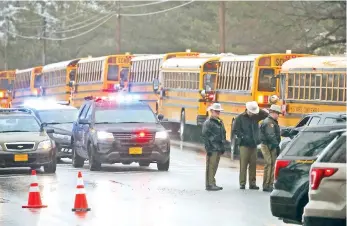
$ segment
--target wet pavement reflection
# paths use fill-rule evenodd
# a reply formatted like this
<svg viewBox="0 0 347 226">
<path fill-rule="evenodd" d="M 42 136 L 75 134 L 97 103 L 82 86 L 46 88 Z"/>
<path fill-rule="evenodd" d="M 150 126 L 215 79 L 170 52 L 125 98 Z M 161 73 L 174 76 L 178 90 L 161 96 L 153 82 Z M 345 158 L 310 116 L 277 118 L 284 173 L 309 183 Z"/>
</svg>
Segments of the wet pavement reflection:
<svg viewBox="0 0 347 226">
<path fill-rule="evenodd" d="M 85 225 L 160 226 L 186 226 L 197 225 L 201 226 L 220 225 L 251 226 L 272 225 L 285 225 L 272 216 L 269 207 L 269 194 L 260 191 L 238 190 L 238 170 L 231 167 L 229 159 L 222 159 L 216 178 L 218 184 L 224 187 L 224 191 L 214 192 L 204 191 L 205 161 L 204 154 L 187 150 L 182 144 L 182 148 L 172 148 L 171 164 L 169 172 L 159 172 L 154 163 L 147 167 L 140 167 L 136 164 L 126 165 L 117 164 L 111 165 L 104 165 L 101 172 L 90 172 L 87 163 L 83 169 L 74 169 L 68 159 L 58 166 L 56 174 L 45 174 L 41 168 L 37 173 L 42 202 L 49 207 L 42 209 L 22 209 L 21 206 L 27 203 L 30 182 L 30 169 L 0 169 L 0 226 L 80 226 Z M 77 175 L 80 170 L 82 172 L 88 203 L 91 211 L 84 213 L 76 213 L 72 211 L 76 191 Z M 262 177 L 258 176 L 258 183 L 260 186 Z"/>
</svg>

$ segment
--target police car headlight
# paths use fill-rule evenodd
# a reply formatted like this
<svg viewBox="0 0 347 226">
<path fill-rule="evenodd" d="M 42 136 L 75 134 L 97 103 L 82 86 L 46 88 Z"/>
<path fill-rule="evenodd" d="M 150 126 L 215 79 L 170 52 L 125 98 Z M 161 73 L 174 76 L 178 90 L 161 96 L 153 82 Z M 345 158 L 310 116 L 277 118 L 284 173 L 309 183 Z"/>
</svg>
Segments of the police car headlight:
<svg viewBox="0 0 347 226">
<path fill-rule="evenodd" d="M 100 131 L 98 131 L 97 134 L 97 138 L 100 140 L 113 139 L 113 134 L 108 132 Z"/>
<path fill-rule="evenodd" d="M 156 132 L 155 139 L 167 139 L 168 135 L 169 134 L 165 131 L 159 131 L 161 132 Z"/>
<path fill-rule="evenodd" d="M 52 144 L 50 140 L 46 140 L 41 142 L 40 142 L 38 146 L 38 149 L 41 149 L 48 150 L 52 148 Z"/>
</svg>

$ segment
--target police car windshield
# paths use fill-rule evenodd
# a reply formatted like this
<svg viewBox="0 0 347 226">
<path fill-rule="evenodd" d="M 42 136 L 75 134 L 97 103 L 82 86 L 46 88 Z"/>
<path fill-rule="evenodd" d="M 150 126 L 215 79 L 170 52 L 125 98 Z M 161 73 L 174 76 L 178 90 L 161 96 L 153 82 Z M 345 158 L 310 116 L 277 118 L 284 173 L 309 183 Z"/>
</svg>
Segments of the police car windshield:
<svg viewBox="0 0 347 226">
<path fill-rule="evenodd" d="M 29 117 L 19 117 L 11 116 L 9 117 L 0 117 L 0 133 L 13 132 L 40 132 L 40 126 L 36 119 L 33 117 L 27 116 Z"/>
<path fill-rule="evenodd" d="M 155 116 L 151 110 L 147 108 L 130 108 L 124 107 L 126 108 L 108 109 L 97 109 L 95 113 L 95 123 L 100 123 L 98 124 L 107 123 L 157 123 L 156 117 Z"/>
<path fill-rule="evenodd" d="M 42 122 L 43 123 L 52 124 L 56 124 L 73 123 L 77 118 L 78 114 L 78 110 L 76 109 L 56 109 L 52 110 L 47 110 L 39 111 L 38 113 L 39 117 Z"/>
</svg>

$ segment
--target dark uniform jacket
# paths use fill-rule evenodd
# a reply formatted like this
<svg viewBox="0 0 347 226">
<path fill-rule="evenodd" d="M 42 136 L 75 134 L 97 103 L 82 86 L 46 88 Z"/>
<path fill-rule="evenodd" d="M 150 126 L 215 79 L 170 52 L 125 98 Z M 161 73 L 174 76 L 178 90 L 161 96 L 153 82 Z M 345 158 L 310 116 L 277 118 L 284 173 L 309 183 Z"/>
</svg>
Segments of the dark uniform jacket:
<svg viewBox="0 0 347 226">
<path fill-rule="evenodd" d="M 226 136 L 226 132 L 223 121 L 220 119 L 214 117 L 210 117 L 204 122 L 202 130 L 202 135 L 205 146 L 206 151 L 209 153 L 210 152 L 218 152 L 223 153 L 225 152 Z"/>
<path fill-rule="evenodd" d="M 236 135 L 238 139 L 240 147 L 241 146 L 256 148 L 260 143 L 259 124 L 258 124 L 260 121 L 265 119 L 268 115 L 268 113 L 263 110 L 260 110 L 259 113 L 260 114 L 249 116 L 246 111 L 241 114 L 237 116 L 233 124 L 232 134 Z"/>
<path fill-rule="evenodd" d="M 261 132 L 260 137 L 262 143 L 268 146 L 270 150 L 278 149 L 279 148 L 279 144 L 281 140 L 280 132 L 280 128 L 278 124 L 278 121 L 274 119 L 270 116 L 269 116 L 262 122 L 261 126 L 260 131 Z"/>
</svg>

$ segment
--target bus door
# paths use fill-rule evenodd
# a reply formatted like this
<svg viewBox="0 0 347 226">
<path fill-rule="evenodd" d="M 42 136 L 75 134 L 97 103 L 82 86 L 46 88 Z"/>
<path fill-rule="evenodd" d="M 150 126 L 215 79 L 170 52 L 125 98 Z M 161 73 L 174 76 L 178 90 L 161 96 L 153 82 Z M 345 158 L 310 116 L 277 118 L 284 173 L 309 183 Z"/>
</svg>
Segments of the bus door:
<svg viewBox="0 0 347 226">
<path fill-rule="evenodd" d="M 121 67 L 120 74 L 120 85 L 121 89 L 126 89 L 124 88 L 128 87 L 129 70 L 129 67 Z"/>
<path fill-rule="evenodd" d="M 213 62 L 208 62 L 204 64 L 203 68 L 202 87 L 198 87 L 202 91 L 201 95 L 202 97 L 199 101 L 198 115 L 197 118 L 198 125 L 204 122 L 207 116 L 207 109 L 216 99 L 216 94 L 217 76 L 218 62 L 212 61 Z"/>
<path fill-rule="evenodd" d="M 117 64 L 113 63 L 108 63 L 107 70 L 106 82 L 104 83 L 105 91 L 112 92 L 116 92 L 120 90 L 119 77 L 120 72 L 120 68 Z M 109 61 L 112 60 L 112 58 L 110 58 Z"/>
<path fill-rule="evenodd" d="M 14 83 L 14 78 L 11 77 L 10 72 L 2 72 L 4 73 L 0 73 L 0 106 L 3 107 L 7 108 L 10 107 L 11 97 L 13 89 Z"/>
<path fill-rule="evenodd" d="M 31 96 L 37 97 L 40 96 L 45 95 L 42 86 L 43 88 L 43 80 L 42 67 L 38 67 L 33 69 L 31 79 L 30 86 L 31 92 Z"/>
<path fill-rule="evenodd" d="M 66 82 L 68 85 L 66 89 L 66 91 L 69 95 L 69 102 L 72 103 L 73 95 L 75 93 L 76 89 L 76 81 L 77 65 L 73 67 L 68 67 L 67 70 L 67 80 Z"/>
</svg>

